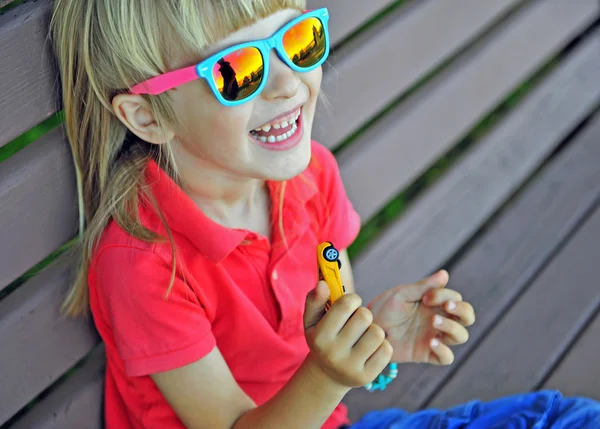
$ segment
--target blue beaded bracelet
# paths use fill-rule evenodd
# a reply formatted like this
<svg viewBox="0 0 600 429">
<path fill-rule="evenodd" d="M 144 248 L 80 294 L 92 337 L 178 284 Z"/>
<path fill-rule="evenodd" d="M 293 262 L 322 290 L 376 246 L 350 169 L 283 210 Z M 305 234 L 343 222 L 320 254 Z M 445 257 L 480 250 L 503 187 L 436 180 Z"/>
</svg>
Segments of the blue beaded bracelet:
<svg viewBox="0 0 600 429">
<path fill-rule="evenodd" d="M 398 363 L 390 363 L 389 367 L 388 376 L 380 374 L 376 380 L 364 386 L 367 391 L 372 392 L 378 390 L 382 391 L 386 389 L 387 385 L 391 383 L 397 376 L 398 372 Z"/>
</svg>

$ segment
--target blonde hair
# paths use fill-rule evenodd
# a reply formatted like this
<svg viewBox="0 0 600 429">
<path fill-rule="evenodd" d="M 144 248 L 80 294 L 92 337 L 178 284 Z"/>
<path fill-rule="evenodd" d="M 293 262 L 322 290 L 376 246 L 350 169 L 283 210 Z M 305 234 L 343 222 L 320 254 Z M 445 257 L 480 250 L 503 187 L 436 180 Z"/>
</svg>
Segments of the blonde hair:
<svg viewBox="0 0 600 429">
<path fill-rule="evenodd" d="M 144 182 L 144 173 L 148 160 L 153 159 L 179 184 L 171 146 L 149 144 L 133 136 L 114 114 L 111 102 L 115 95 L 148 78 L 169 71 L 167 65 L 173 52 L 201 56 L 207 47 L 231 33 L 279 10 L 289 8 L 301 10 L 305 9 L 305 0 L 237 0 L 233 1 L 203 0 L 55 0 L 50 27 L 50 33 L 61 79 L 66 131 L 72 152 L 76 171 L 80 214 L 79 262 L 75 280 L 63 304 L 63 311 L 72 316 L 87 314 L 88 308 L 88 268 L 95 246 L 111 218 L 127 233 L 138 239 L 149 242 L 164 239 L 142 225 L 137 211 L 141 190 L 161 217 L 171 245 L 173 270 L 169 290 L 173 283 L 176 268 L 175 245 L 160 210 Z M 169 92 L 160 95 L 147 97 L 159 125 L 177 124 Z"/>
</svg>

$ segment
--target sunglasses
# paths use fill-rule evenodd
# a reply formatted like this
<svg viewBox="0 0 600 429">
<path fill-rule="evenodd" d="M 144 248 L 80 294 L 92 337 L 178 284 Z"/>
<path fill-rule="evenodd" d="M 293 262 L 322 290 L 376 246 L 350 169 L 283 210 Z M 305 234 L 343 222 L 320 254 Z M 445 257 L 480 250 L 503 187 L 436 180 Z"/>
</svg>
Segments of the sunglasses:
<svg viewBox="0 0 600 429">
<path fill-rule="evenodd" d="M 205 79 L 217 99 L 225 106 L 235 106 L 246 102 L 257 96 L 264 88 L 268 78 L 270 61 L 270 51 L 274 48 L 283 62 L 295 72 L 308 72 L 318 67 L 328 58 L 330 46 L 328 30 L 329 13 L 326 7 L 306 12 L 289 22 L 269 38 L 235 45 L 213 55 L 196 65 L 169 72 L 140 83 L 131 88 L 131 93 L 156 95 L 199 78 Z"/>
</svg>

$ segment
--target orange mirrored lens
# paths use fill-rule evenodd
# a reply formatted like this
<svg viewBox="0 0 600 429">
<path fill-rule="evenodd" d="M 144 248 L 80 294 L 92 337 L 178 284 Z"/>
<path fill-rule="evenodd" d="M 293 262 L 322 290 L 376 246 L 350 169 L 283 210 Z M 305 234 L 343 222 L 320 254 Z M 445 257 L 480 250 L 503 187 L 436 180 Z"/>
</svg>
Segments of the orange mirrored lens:
<svg viewBox="0 0 600 429">
<path fill-rule="evenodd" d="M 300 67 L 308 68 L 320 61 L 323 57 L 325 52 L 325 31 L 322 22 L 317 18 L 308 18 L 295 25 L 286 32 L 283 37 L 283 46 L 290 60 Z"/>
<path fill-rule="evenodd" d="M 213 76 L 218 90 L 226 100 L 233 101 L 243 99 L 253 94 L 258 88 L 262 80 L 264 72 L 264 64 L 262 56 L 258 48 L 246 47 L 231 53 L 220 59 L 215 65 L 213 69 Z"/>
</svg>

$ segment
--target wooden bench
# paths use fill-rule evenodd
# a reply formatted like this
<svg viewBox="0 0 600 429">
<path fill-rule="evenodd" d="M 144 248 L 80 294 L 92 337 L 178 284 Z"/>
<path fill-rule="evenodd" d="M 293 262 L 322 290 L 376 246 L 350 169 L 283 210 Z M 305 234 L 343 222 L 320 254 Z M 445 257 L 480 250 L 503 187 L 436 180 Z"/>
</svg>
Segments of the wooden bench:
<svg viewBox="0 0 600 429">
<path fill-rule="evenodd" d="M 548 388 L 600 398 L 600 352 L 594 347 L 600 334 L 600 291 L 597 272 L 600 236 L 600 66 L 599 5 L 597 0 L 422 0 L 418 1 L 308 0 L 309 7 L 329 6 L 331 14 L 331 33 L 334 49 L 324 74 L 323 89 L 332 104 L 332 111 L 320 110 L 313 135 L 335 152 L 350 196 L 363 219 L 364 229 L 351 251 L 359 291 L 367 301 L 388 286 L 416 280 L 442 266 L 451 272 L 451 284 L 476 306 L 478 318 L 467 344 L 456 348 L 456 362 L 450 367 L 404 365 L 397 379 L 385 393 L 354 390 L 345 398 L 354 419 L 369 410 L 395 406 L 414 410 L 426 407 L 443 407 L 476 398 L 489 399 L 511 393 Z M 102 428 L 103 347 L 90 321 L 65 319 L 58 308 L 71 278 L 69 253 L 55 251 L 76 237 L 77 215 L 74 173 L 62 130 L 59 126 L 0 163 L 0 428 Z M 15 139 L 60 111 L 56 90 L 57 83 L 46 35 L 51 0 L 36 0 L 11 7 L 0 16 L 0 159 L 15 148 Z M 39 271 L 34 268 L 49 255 L 58 254 L 49 267 Z"/>
</svg>

